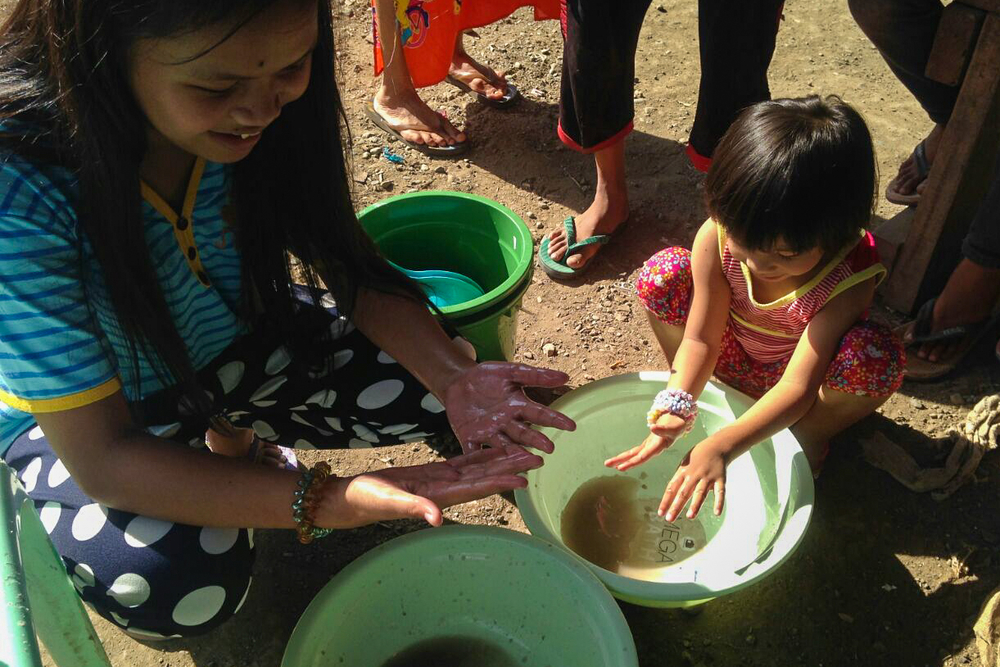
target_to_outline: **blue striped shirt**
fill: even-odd
[[[76,179],[65,169],[39,166],[12,154],[0,163],[0,456],[18,435],[34,425],[33,413],[53,412],[86,405],[123,390],[129,400],[141,399],[164,388],[140,349],[139,366],[134,369],[89,240],[84,238],[80,257],[80,231],[74,206],[79,188]],[[179,232],[163,212],[163,202],[144,199],[142,217],[151,258],[174,321],[196,369],[203,368],[237,337],[247,332],[245,324],[236,314],[241,298],[240,258],[231,231],[223,220],[222,209],[228,199],[230,172],[224,165],[205,162],[186,235]],[[81,273],[84,267],[93,278],[89,291],[83,288]],[[139,395],[135,397],[131,379],[138,373],[141,379]],[[197,262],[186,256],[192,243],[196,248]]]

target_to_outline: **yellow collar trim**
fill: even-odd
[[[205,166],[205,160],[198,156],[191,172],[180,215],[157,193],[148,184],[140,180],[141,193],[143,198],[172,225],[176,241],[191,271],[203,286],[209,287],[211,283],[202,263],[193,232],[193,215],[198,191]]]
[[[853,244],[847,244],[828,262],[820,272],[806,283],[792,292],[785,295],[769,303],[761,304],[754,298],[752,278],[749,269],[744,262],[740,262],[740,267],[747,285],[748,295],[752,304],[758,309],[767,310],[783,306],[804,295],[817,286],[856,246],[857,242]],[[721,225],[717,224],[720,252],[720,256],[724,261],[725,251],[725,234]],[[866,235],[867,231],[862,229],[859,235],[861,239]]]

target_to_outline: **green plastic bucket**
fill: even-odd
[[[452,270],[473,279],[485,292],[481,297],[441,309],[455,328],[475,346],[480,360],[509,360],[513,355],[518,312],[524,294],[531,282],[533,266],[533,241],[527,226],[512,210],[484,197],[464,193],[444,191],[426,191],[395,196],[365,208],[358,216],[363,227],[386,258],[407,270]]]
[[[382,544],[345,567],[316,596],[295,626],[281,663],[282,667],[380,667],[416,645],[448,637],[461,638],[489,648],[504,659],[486,662],[476,667],[510,666],[515,667],[638,667],[634,641],[619,607],[599,581],[585,566],[559,548],[527,535],[492,527],[449,526],[411,533]],[[455,664],[423,658],[418,665]]]
[[[642,442],[648,433],[644,418],[656,393],[665,386],[669,372],[644,372],[601,379],[563,395],[551,405],[577,421],[575,432],[540,429],[555,442],[554,454],[544,455],[545,465],[528,473],[528,487],[514,491],[518,507],[531,534],[566,548],[562,539],[562,517],[571,498],[584,483],[597,478],[625,476],[636,491],[638,504],[654,510],[643,518],[628,547],[634,565],[626,576],[585,561],[618,599],[646,606],[659,607],[687,607],[742,589],[772,574],[792,553],[803,537],[811,517],[814,494],[813,479],[806,457],[790,431],[784,430],[730,462],[728,466],[725,507],[721,518],[713,514],[714,493],[710,493],[695,520],[680,519],[671,525],[654,513],[665,487],[685,454],[702,439],[734,420],[752,404],[751,399],[727,386],[709,383],[699,399],[699,416],[692,432],[643,465],[622,473],[602,465],[604,460]],[[698,547],[684,554],[685,536],[699,535]]]

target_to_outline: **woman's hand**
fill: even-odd
[[[615,468],[620,471],[624,471],[641,464],[668,448],[684,433],[686,422],[681,418],[672,414],[662,414],[650,430],[650,433],[641,444],[605,461],[604,466]]]
[[[658,508],[658,514],[672,523],[679,515],[690,498],[691,503],[686,517],[692,519],[697,515],[709,490],[714,488],[715,492],[714,514],[721,515],[724,501],[727,450],[707,438],[697,445],[685,456],[667,487]]]
[[[407,518],[425,520],[432,526],[442,525],[442,508],[467,502],[516,488],[523,488],[528,482],[518,474],[542,466],[542,458],[519,447],[486,449],[455,457],[447,461],[407,467],[393,468],[351,477],[333,479],[324,486],[324,494],[317,510],[316,525],[327,528],[353,528],[384,520]]]
[[[485,444],[501,447],[521,445],[552,453],[554,446],[550,439],[529,426],[548,426],[566,430],[575,430],[575,423],[564,415],[529,399],[523,392],[523,386],[559,387],[569,379],[566,373],[519,364],[500,362],[484,362],[462,372],[445,388],[442,401],[453,429],[466,453],[480,449]]]

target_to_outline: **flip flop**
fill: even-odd
[[[998,320],[994,318],[988,318],[975,323],[950,327],[939,331],[931,331],[934,304],[937,299],[930,299],[922,305],[913,321],[895,329],[906,348],[927,343],[953,341],[960,341],[945,358],[932,361],[918,357],[914,354],[908,354],[904,374],[905,379],[919,382],[939,379],[953,371],[988,332],[995,328]]]
[[[548,235],[542,239],[538,252],[539,263],[544,272],[550,277],[556,280],[571,280],[582,276],[593,262],[593,257],[585,263],[583,267],[576,269],[568,266],[566,262],[570,256],[581,253],[584,248],[592,244],[606,245],[628,222],[628,218],[617,226],[614,232],[591,236],[577,243],[575,217],[569,216],[563,222],[567,237],[568,247],[564,256],[558,261],[551,258],[549,251],[550,245]]]
[[[291,448],[266,443],[259,438],[255,436],[246,457],[254,463],[261,463],[263,456],[265,446],[272,445],[278,448],[285,462],[280,466],[283,469],[293,471],[299,471],[298,461],[293,449]]]
[[[433,157],[455,157],[466,153],[469,147],[469,142],[465,141],[447,146],[431,146],[421,143],[407,140],[382,117],[374,107],[373,103],[369,101],[365,108],[365,112],[370,121],[382,130],[412,148],[420,152]]]
[[[890,202],[896,204],[912,206],[919,203],[921,196],[915,189],[913,193],[909,194],[905,194],[898,191],[897,188],[899,178],[898,176],[888,183],[885,195],[886,199]],[[921,141],[917,145],[913,151],[912,156],[918,172],[918,181],[917,185],[925,181],[930,171],[931,166],[927,158],[925,142]]]
[[[504,96],[496,99],[490,98],[477,91],[473,90],[469,85],[453,76],[448,74],[445,81],[455,86],[464,92],[476,96],[479,102],[488,106],[500,109],[509,108],[522,98],[515,85],[508,82],[506,85],[507,89]],[[497,86],[498,80],[491,77],[485,77],[492,85]]]

